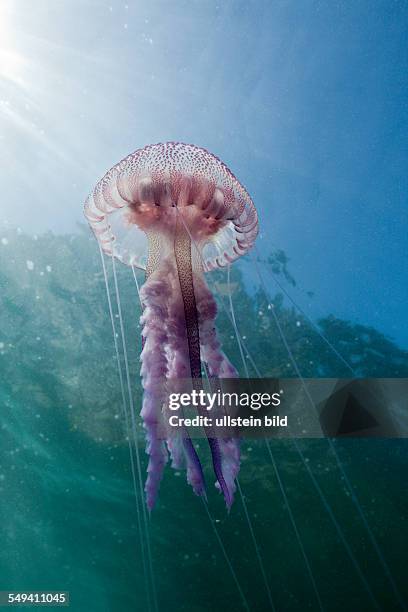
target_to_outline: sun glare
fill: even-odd
[[[0,78],[5,79],[19,83],[22,83],[21,74],[21,70],[23,65],[23,61],[21,57],[16,52],[9,49],[5,49],[0,47]]]
[[[11,16],[6,4],[0,4],[0,79],[11,81],[15,83],[22,84],[22,72],[24,61],[22,57],[15,48],[15,37],[13,33]]]

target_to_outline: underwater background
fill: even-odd
[[[0,265],[0,590],[69,590],[72,610],[118,611],[154,609],[144,570],[117,365],[98,246],[82,218],[83,201],[102,174],[127,153],[150,142],[181,140],[203,146],[221,157],[247,187],[259,212],[261,231],[256,255],[269,293],[262,291],[249,256],[231,267],[231,285],[222,271],[210,275],[219,305],[218,328],[224,351],[244,377],[246,373],[228,313],[230,293],[252,375],[255,367],[264,376],[297,376],[294,359],[303,377],[350,377],[350,370],[362,377],[408,377],[406,161],[408,56],[406,38],[407,2],[128,2],[4,0],[0,5],[0,142],[1,150]],[[263,441],[243,441],[240,480],[245,506],[238,495],[229,515],[218,491],[209,484],[208,509],[192,492],[183,475],[166,468],[157,505],[148,522],[158,609],[172,611],[271,610],[270,596],[277,610],[399,610],[408,602],[407,560],[408,510],[406,440],[337,439],[334,444],[376,542],[372,540],[327,440],[271,440],[272,457]],[[135,404],[141,407],[139,305],[131,271],[117,265]],[[290,358],[271,307],[292,353]],[[145,469],[143,436],[138,440]],[[204,469],[212,483],[209,458]]]
[[[1,428],[1,588],[70,590],[72,609],[118,610],[147,609],[141,554],[118,374],[100,260],[93,238],[85,228],[81,234],[27,236],[16,231],[2,232],[8,256],[1,268],[2,303],[1,384],[2,423]],[[326,610],[343,610],[346,605],[355,610],[373,609],[373,604],[325,505],[329,504],[342,533],[381,608],[398,609],[393,593],[326,440],[300,440],[304,464],[290,439],[269,442],[288,499],[283,499],[270,455],[262,441],[243,441],[240,482],[275,605],[278,610],[319,609],[288,513],[289,504]],[[171,610],[242,609],[242,602],[202,502],[194,496],[183,475],[167,468],[149,526],[159,607]],[[406,441],[358,439],[335,441],[340,459],[357,493],[367,520],[402,592],[406,591]],[[318,325],[360,376],[408,377],[408,353],[374,329],[327,315]],[[264,376],[295,376],[262,292],[248,293],[238,266],[234,266],[231,281],[237,325],[246,338],[248,352]],[[228,516],[222,497],[210,488],[208,502],[212,517],[251,609],[270,609],[245,513],[238,496]],[[303,376],[350,376],[349,371],[306,319],[277,292],[271,301]],[[123,266],[118,270],[136,407],[141,404],[139,303],[131,272]],[[221,288],[218,327],[225,351],[245,377],[233,328],[222,306]],[[293,284],[283,252],[271,254],[271,266],[280,283]],[[324,494],[323,502],[305,466],[309,465]],[[219,287],[226,286],[226,273],[215,273]],[[207,482],[213,481],[207,452]]]

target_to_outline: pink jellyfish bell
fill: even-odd
[[[205,281],[204,272],[228,265],[251,248],[257,236],[258,223],[256,210],[249,194],[223,162],[203,148],[181,143],[169,142],[144,147],[129,155],[105,174],[86,201],[85,215],[104,252],[124,263],[146,271],[146,280],[140,292],[143,309],[141,318],[143,342],[141,373],[144,391],[142,414],[149,458],[145,488],[148,509],[154,506],[164,467],[170,451],[173,468],[187,468],[187,479],[197,495],[205,495],[205,485],[201,464],[191,439],[186,434],[178,438],[171,436],[165,441],[158,435],[158,410],[166,400],[166,379],[200,378],[202,361],[211,377],[235,377],[236,371],[221,350],[215,329],[216,303]],[[224,495],[227,506],[231,506],[240,462],[238,440],[208,438],[217,485]]]

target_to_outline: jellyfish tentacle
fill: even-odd
[[[220,439],[209,437],[208,441],[211,452],[214,471],[217,478],[217,482],[216,485],[223,494],[228,511],[231,507],[233,502],[233,495],[235,487],[232,487],[230,482],[225,477],[226,473],[225,458],[222,442]]]
[[[191,378],[196,379],[201,378],[201,367],[200,344],[198,320],[195,295],[194,290],[191,251],[191,241],[190,237],[179,218],[176,219],[176,230],[174,248],[177,270],[184,310],[191,374]]]
[[[179,218],[177,217],[174,250],[179,281],[184,310],[188,346],[190,370],[195,387],[201,379],[201,364],[200,341],[198,318],[193,277],[191,250],[191,238]],[[231,490],[224,478],[224,455],[222,446],[217,438],[208,437],[209,446],[211,452],[214,471],[228,507],[230,507],[233,499]],[[194,462],[197,457],[197,467],[201,465],[194,447],[189,438],[184,438],[183,442],[186,448],[187,456]]]
[[[144,310],[141,319],[143,326],[143,343],[141,372],[144,391],[142,413],[147,441],[146,449],[149,456],[148,473],[145,488],[148,508],[153,508],[168,454],[163,440],[158,437],[159,410],[165,405],[167,379],[179,380],[191,378],[194,386],[201,385],[201,354],[209,369],[210,377],[237,377],[237,372],[222,351],[215,329],[216,303],[203,278],[201,269],[192,269],[191,238],[183,226],[176,220],[173,240],[166,239],[163,243],[155,236],[149,237],[149,258],[147,266],[147,279],[140,293]],[[227,507],[231,508],[236,487],[235,481],[240,465],[239,442],[232,438],[220,439],[207,435],[217,486],[223,494]],[[173,467],[178,468],[186,466],[187,470],[187,480],[197,495],[205,496],[205,481],[199,457],[186,429],[182,430],[179,439],[169,432],[166,440]]]
[[[192,487],[194,492],[198,495],[206,498],[205,481],[201,463],[195,448],[190,437],[187,436],[183,437],[183,445],[187,461],[187,481]]]
[[[211,376],[222,378],[234,378],[238,377],[238,372],[223,352],[217,334],[215,324],[215,320],[217,313],[217,304],[212,294],[206,285],[204,279],[200,279],[200,284],[197,283],[197,289],[198,309],[202,356],[204,361],[207,365]]]
[[[191,366],[189,356],[188,343],[185,319],[185,309],[181,293],[178,273],[174,270],[172,277],[172,295],[169,305],[169,314],[167,323],[168,337],[168,376],[172,381],[172,385],[177,386],[177,381],[191,377]],[[174,433],[169,435],[167,443],[172,459],[172,465],[176,468],[184,467],[184,461],[187,468],[187,480],[196,494],[205,497],[205,481],[201,464],[198,456],[186,429],[177,438]]]
[[[202,354],[203,360],[207,365],[211,377],[228,378],[234,378],[238,376],[236,370],[222,351],[217,335],[215,325],[215,320],[217,312],[217,304],[203,277],[198,275],[195,279],[195,285]],[[219,460],[221,467],[221,478],[215,469],[218,480],[217,484],[224,496],[228,509],[232,504],[236,488],[235,481],[240,468],[240,455],[239,440],[234,438],[217,439],[217,447],[210,441],[210,446],[215,446],[212,450],[213,456],[219,453]]]
[[[167,304],[171,289],[166,272],[166,267],[161,267],[151,274],[141,289],[140,295],[144,309],[141,318],[141,322],[143,326],[143,349],[141,355],[141,374],[144,391],[143,403],[141,413],[146,434],[146,451],[149,456],[149,461],[147,469],[148,474],[145,487],[147,507],[151,510],[155,502],[164,467],[168,459],[164,441],[158,437],[158,412],[161,408],[165,400],[166,388],[167,358],[165,349],[167,342],[167,326],[162,324],[167,318]]]

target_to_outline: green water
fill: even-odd
[[[72,610],[148,610],[128,449],[121,410],[121,396],[102,273],[95,242],[85,233],[72,236],[41,235],[37,239],[9,231],[0,251],[1,312],[0,316],[1,426],[0,482],[1,506],[0,590],[69,590]],[[242,610],[243,604],[201,500],[195,497],[183,476],[167,468],[161,487],[159,501],[148,522],[159,609],[169,611]],[[262,442],[246,441],[243,446],[240,481],[276,610],[318,610],[317,602],[268,453]],[[291,441],[273,441],[271,445],[324,608],[333,611],[374,609],[363,583]],[[335,442],[339,455],[358,496],[367,519],[401,593],[408,598],[406,541],[407,527],[406,445],[404,441],[343,440]],[[399,609],[389,582],[325,440],[301,441],[300,446],[381,609]],[[269,610],[268,598],[241,500],[238,496],[229,516],[215,487],[207,459],[208,504],[249,606],[253,610]],[[320,327],[362,376],[408,376],[408,355],[375,330],[327,316]],[[232,275],[238,324],[263,375],[294,375],[268,312],[264,295],[248,293],[238,267]],[[305,321],[277,295],[274,306],[304,376],[347,376],[342,364]],[[130,271],[120,268],[119,276],[136,404],[140,406],[138,302]],[[225,351],[238,367],[239,354],[228,319],[221,308],[218,324]],[[279,256],[271,262],[283,281],[284,264]],[[146,463],[141,439],[143,470]]]

